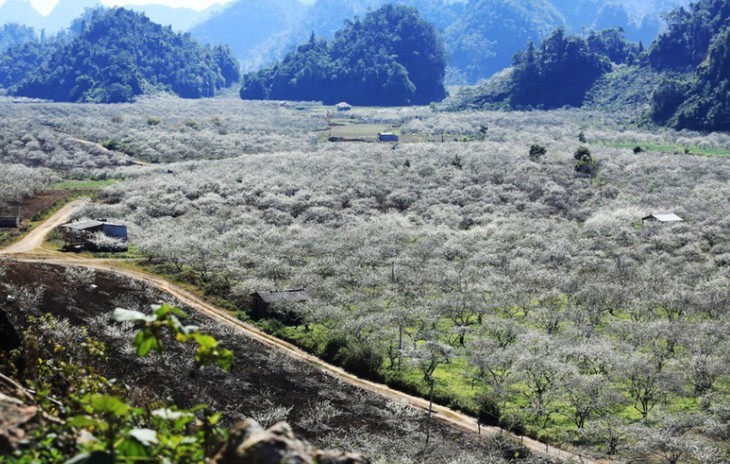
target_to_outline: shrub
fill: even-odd
[[[477,418],[480,425],[491,426],[501,426],[501,411],[498,402],[494,396],[489,394],[484,394],[477,399]]]
[[[580,146],[576,151],[574,154],[574,158],[578,161],[584,160],[584,159],[593,157],[590,151],[587,147],[583,146]]]
[[[349,340],[343,336],[334,336],[327,343],[322,354],[323,358],[340,366],[349,372],[367,379],[376,380],[381,380],[380,368],[383,362],[383,356],[366,343],[357,341]]]
[[[147,120],[147,124],[150,126],[156,126],[160,124],[162,120],[160,119],[162,118],[154,117],[148,117]]]
[[[529,151],[529,156],[531,160],[536,161],[537,161],[547,153],[547,151],[545,147],[541,145],[537,144],[532,144]]]

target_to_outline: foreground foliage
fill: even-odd
[[[152,460],[156,462],[203,462],[225,437],[225,430],[218,425],[222,414],[210,412],[204,404],[190,410],[181,410],[172,404],[134,404],[123,387],[103,375],[108,359],[105,345],[89,336],[85,329],[73,326],[67,321],[45,316],[41,318],[29,317],[27,330],[22,334],[22,347],[9,353],[0,353],[0,359],[5,387],[13,384],[7,375],[15,376],[42,414],[39,424],[32,428],[30,437],[12,454],[3,458],[5,462],[16,463],[57,462],[82,463],[133,462]],[[171,329],[172,336],[183,342],[193,337],[200,342],[196,359],[201,365],[216,364],[228,369],[232,360],[231,352],[217,347],[217,341],[210,336],[201,334],[192,326],[182,326],[177,318],[186,316],[181,310],[168,306],[161,306],[151,315],[118,309],[113,317],[117,322],[134,321],[143,327],[134,341],[140,356],[147,354],[146,346],[154,345],[161,349],[161,339],[170,337],[159,330],[165,327]]]

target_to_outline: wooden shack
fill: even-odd
[[[0,228],[18,228],[21,222],[21,218],[17,216],[0,216]]]
[[[125,225],[108,222],[104,220],[87,220],[70,223],[60,226],[66,248],[84,248],[93,250],[98,249],[92,240],[94,234],[101,233],[108,237],[124,242],[127,242],[127,228]]]
[[[301,323],[302,319],[301,315],[294,308],[298,304],[309,300],[309,296],[305,289],[289,289],[291,290],[273,291],[264,291],[256,292],[251,294],[251,317],[255,320],[259,320],[265,318],[274,318],[288,324],[296,324]]]
[[[382,133],[378,133],[378,141],[383,142],[398,142],[400,137],[396,134],[389,132],[380,132]]]

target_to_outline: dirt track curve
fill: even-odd
[[[226,311],[211,304],[194,294],[156,275],[120,267],[111,260],[91,260],[68,255],[58,252],[49,252],[39,249],[45,239],[54,228],[67,221],[76,210],[83,204],[83,199],[68,204],[20,241],[0,251],[0,255],[4,255],[23,262],[52,264],[63,266],[83,266],[143,281],[173,296],[182,303],[215,320],[234,328],[244,335],[258,341],[295,359],[323,370],[355,386],[395,400],[404,400],[417,409],[428,411],[428,401],[392,389],[384,385],[362,379],[301,350],[293,345],[265,333],[253,326],[237,319]],[[607,460],[595,460],[570,451],[554,447],[529,438],[515,435],[496,427],[482,427],[481,432],[489,434],[508,434],[536,454],[555,457],[561,460],[592,464],[612,464]],[[434,419],[446,425],[462,431],[474,433],[478,432],[477,422],[475,418],[440,405],[433,404]]]

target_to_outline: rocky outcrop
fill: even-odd
[[[249,419],[236,425],[230,433],[228,442],[212,462],[219,464],[365,464],[370,464],[367,459],[358,454],[335,451],[325,451],[315,449],[306,442],[297,439],[289,425],[283,422],[276,424],[267,430],[263,429],[256,421]]]

